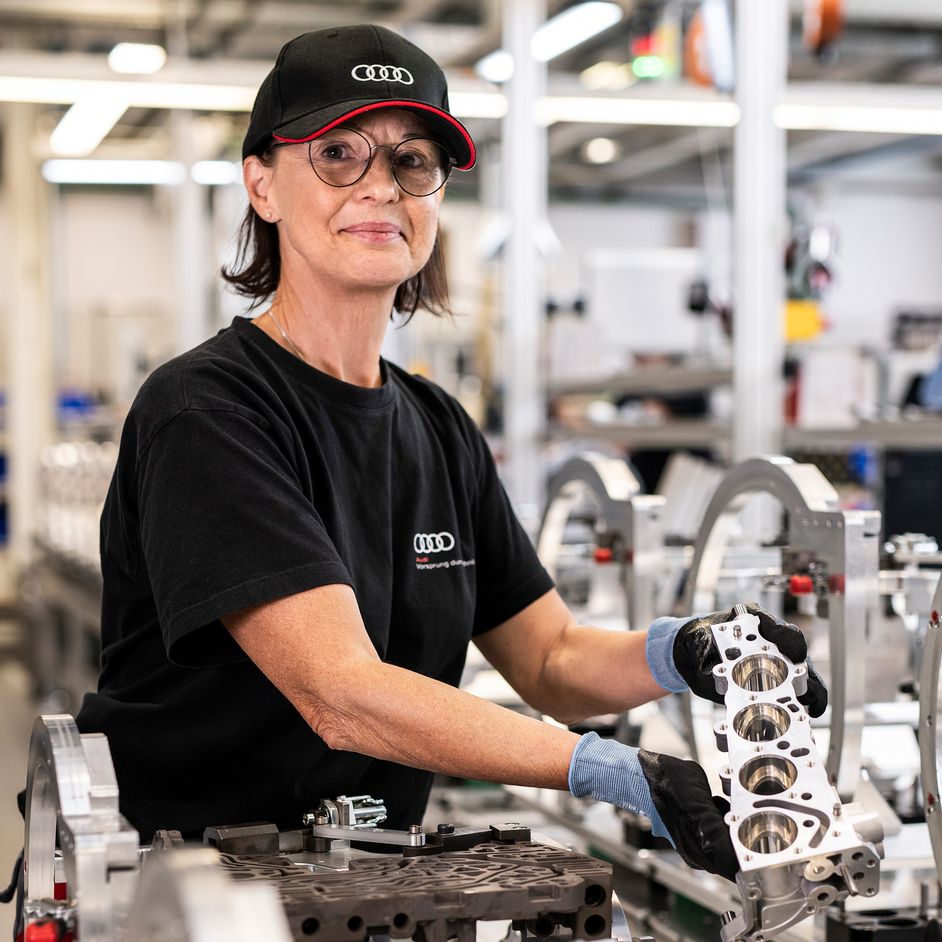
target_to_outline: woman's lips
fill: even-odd
[[[401,238],[401,231],[398,226],[386,223],[363,223],[345,227],[343,231],[363,241],[371,243],[386,243]]]

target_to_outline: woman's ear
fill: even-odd
[[[277,222],[280,217],[271,187],[273,166],[266,166],[258,156],[251,155],[243,161],[243,179],[250,203],[260,217],[269,222]]]

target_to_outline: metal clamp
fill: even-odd
[[[791,662],[758,632],[759,618],[736,605],[734,621],[713,626],[713,636],[723,660],[713,669],[717,692],[724,696],[727,717],[714,727],[717,746],[729,756],[720,778],[732,805],[726,819],[740,866],[737,881],[743,902],[743,913],[723,919],[723,941],[761,942],[847,895],[873,896],[878,892],[883,831],[878,815],[864,812],[859,805],[843,805],[835,788],[831,784],[812,735],[807,714],[797,698],[807,689],[807,664]]]

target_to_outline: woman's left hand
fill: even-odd
[[[681,625],[673,641],[672,652],[675,669],[695,694],[718,703],[724,703],[724,697],[716,691],[713,668],[722,661],[714,640],[711,626],[735,620],[735,612],[727,610],[695,618]],[[794,663],[807,662],[807,691],[798,697],[812,717],[820,716],[827,707],[828,697],[827,690],[808,657],[806,640],[797,627],[781,619],[754,603],[745,606],[748,613],[757,616],[759,621],[758,630],[765,639],[776,645],[781,653]]]

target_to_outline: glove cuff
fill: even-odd
[[[655,620],[648,631],[646,645],[646,654],[648,666],[652,676],[658,685],[669,692],[676,693],[688,691],[689,686],[677,670],[674,662],[673,651],[675,639],[680,630],[690,619],[684,618],[675,618],[664,616]]]
[[[568,778],[569,791],[576,797],[591,797],[648,817],[652,824],[652,831],[657,837],[670,837],[658,813],[638,757],[639,750],[611,739],[604,739],[591,731],[580,737],[571,757]]]

